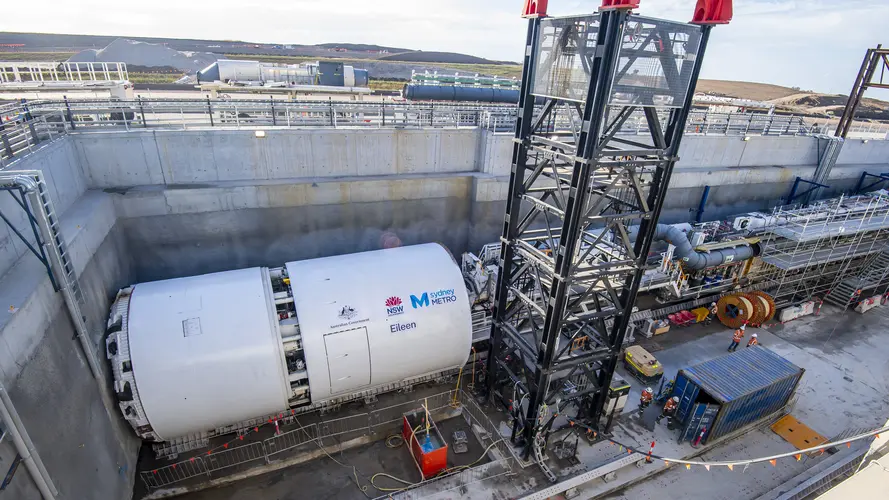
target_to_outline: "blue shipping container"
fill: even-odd
[[[772,414],[784,407],[794,392],[804,372],[801,368],[762,346],[754,346],[678,371],[672,394],[680,398],[677,420],[682,423],[685,430],[684,439],[692,439],[703,429],[707,429],[703,442],[723,436]]]

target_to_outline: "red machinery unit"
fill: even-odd
[[[634,9],[639,8],[640,4],[640,0],[602,0],[600,10],[619,9]]]
[[[424,480],[433,476],[447,468],[447,454],[448,446],[430,416],[427,426],[427,412],[423,407],[403,414],[403,426],[402,435],[405,442],[410,444],[408,448],[416,462],[420,470]]]
[[[544,17],[546,16],[548,0],[525,0],[524,4],[522,17],[527,18],[533,18]]]
[[[698,0],[696,5],[694,14],[691,23],[696,24],[726,24],[730,22],[733,16],[733,9],[732,0]]]

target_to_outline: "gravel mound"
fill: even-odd
[[[98,50],[90,49],[79,52],[70,58],[68,62],[123,62],[127,64],[149,67],[173,67],[188,73],[193,73],[215,62],[219,57],[215,54],[204,52],[187,52],[175,50],[163,45],[124,39],[116,39],[104,48]]]

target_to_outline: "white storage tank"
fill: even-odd
[[[305,408],[348,399],[465,365],[472,343],[470,305],[460,269],[448,251],[435,243],[287,263],[282,269],[253,268],[135,285],[121,291],[111,311],[106,345],[121,409],[140,437],[159,441],[212,430],[291,408]]]

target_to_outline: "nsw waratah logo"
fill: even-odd
[[[402,300],[396,296],[392,296],[387,299],[385,303],[388,316],[393,316],[403,314],[404,310],[404,306],[402,304]]]

